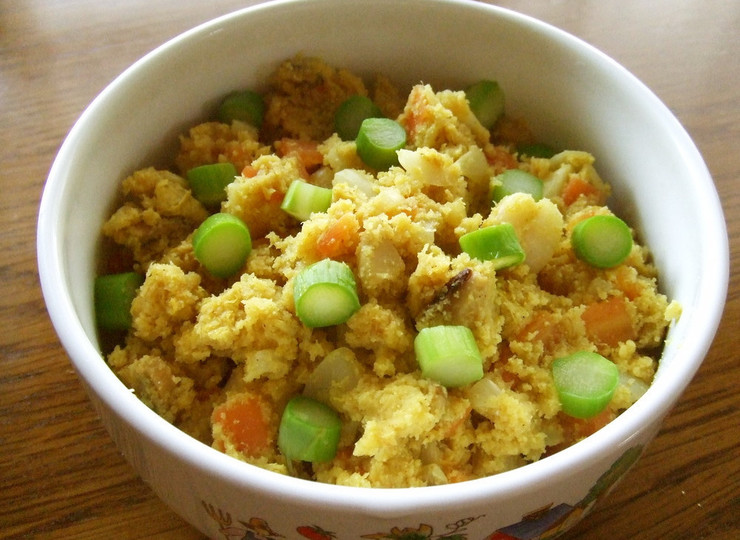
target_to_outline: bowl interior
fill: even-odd
[[[611,204],[635,226],[654,254],[663,291],[682,304],[685,313],[672,330],[655,384],[644,398],[600,435],[584,443],[579,458],[625,439],[641,425],[665,414],[693,375],[710,344],[721,315],[727,281],[727,240],[721,209],[709,173],[689,137],[666,107],[644,86],[619,65],[577,39],[538,21],[487,5],[458,1],[398,0],[290,0],[256,6],[200,26],[155,50],[117,78],[88,108],[69,134],[50,172],[39,215],[38,253],[43,289],[52,320],[82,379],[112,408],[152,434],[162,427],[155,414],[142,414],[98,354],[91,295],[102,223],[110,212],[121,180],[135,168],[150,164],[166,165],[175,151],[178,134],[213,111],[217,99],[235,88],[263,86],[268,73],[282,60],[300,51],[367,76],[382,71],[406,89],[420,80],[436,87],[462,88],[480,78],[496,78],[506,91],[508,113],[525,117],[541,139],[558,147],[584,149],[595,154],[597,170],[615,188]],[[547,460],[565,471],[577,454],[565,452]]]

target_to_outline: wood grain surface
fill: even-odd
[[[0,0],[0,307],[0,538],[133,538],[194,539],[202,536],[161,503],[123,460],[97,418],[49,322],[39,288],[35,256],[35,231],[38,203],[49,167],[64,137],[84,108],[117,74],[153,48],[196,24],[256,2],[229,0],[194,2],[178,0]],[[664,101],[691,134],[709,166],[723,203],[731,244],[732,273],[724,319],[706,361],[638,465],[567,539],[740,539],[740,444],[738,324],[740,317],[740,196],[740,129],[740,2],[733,0],[511,0],[496,3],[547,21],[593,44],[632,71]]]

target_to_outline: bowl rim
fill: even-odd
[[[533,27],[615,71],[653,102],[654,106],[674,124],[675,145],[679,145],[692,165],[692,173],[710,192],[700,202],[710,230],[720,233],[710,247],[715,269],[710,280],[705,276],[700,297],[705,324],[702,337],[685,345],[680,353],[688,360],[678,367],[679,373],[652,386],[642,398],[599,432],[598,438],[591,437],[542,460],[490,477],[449,485],[412,488],[361,488],[316,483],[277,474],[237,460],[193,439],[160,417],[130,393],[109,368],[82,328],[66,284],[65,256],[60,247],[63,243],[59,228],[64,216],[55,204],[61,197],[72,157],[87,125],[128,77],[152,60],[193,37],[208,34],[221,24],[233,24],[255,12],[288,9],[295,3],[324,4],[333,0],[274,0],[234,11],[198,25],[172,38],[145,55],[114,79],[87,107],[68,133],[50,169],[39,207],[37,230],[37,259],[41,288],[52,323],[78,374],[103,403],[122,421],[153,444],[192,467],[235,485],[250,484],[257,489],[293,503],[313,507],[338,506],[345,509],[355,508],[371,514],[400,515],[416,511],[432,512],[453,503],[464,505],[480,499],[514,494],[568,475],[583,467],[603,449],[623,445],[645,426],[648,414],[661,419],[668,412],[695,374],[710,346],[721,319],[729,277],[729,252],[726,228],[720,202],[706,165],[688,134],[669,110],[645,85],[614,60],[584,41],[543,21],[502,7],[465,0],[419,0],[476,9],[488,16],[505,18],[514,23]],[[409,498],[408,489],[413,489],[414,496]],[[355,3],[367,3],[362,0],[349,0]],[[397,0],[379,0],[389,4]]]

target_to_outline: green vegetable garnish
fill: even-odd
[[[490,130],[504,113],[504,94],[498,83],[492,80],[482,80],[468,87],[465,92],[471,110],[482,125]]]
[[[555,149],[544,143],[533,143],[529,144],[521,144],[517,145],[517,151],[520,155],[539,158],[551,158],[557,153]]]
[[[311,328],[333,326],[346,322],[360,307],[355,280],[351,269],[347,264],[329,259],[324,259],[306,268],[295,277],[294,286],[294,301],[296,313],[304,325]]]
[[[611,268],[620,264],[625,260],[632,250],[633,242],[631,231],[625,222],[613,215],[596,215],[579,222],[573,229],[571,237],[571,243],[577,257],[591,265],[598,268]]]
[[[335,114],[335,131],[343,140],[348,141],[355,140],[358,134],[361,124],[365,119],[382,117],[382,113],[380,109],[370,98],[360,95],[354,95],[343,102],[338,108]]]
[[[356,140],[357,153],[366,165],[377,170],[386,170],[398,164],[397,150],[404,148],[406,144],[406,133],[403,127],[396,121],[386,118],[368,118],[362,121]]]
[[[131,305],[140,287],[144,281],[144,276],[134,272],[113,274],[96,277],[94,284],[94,303],[97,322],[100,328],[107,330],[128,330],[132,324]]]
[[[497,203],[506,196],[516,193],[526,193],[531,195],[535,201],[539,201],[543,197],[544,185],[542,180],[528,172],[518,169],[509,169],[494,178],[492,184],[491,197],[492,203]]]
[[[324,212],[329,208],[332,198],[332,190],[311,184],[307,182],[299,180],[295,180],[290,185],[281,205],[281,209],[302,222],[308,219],[313,212]]]
[[[552,371],[554,382],[561,404],[563,412],[577,418],[590,418],[602,412],[611,400],[619,382],[619,371],[615,364],[597,353],[585,351],[580,351],[566,357],[556,359],[552,364]]]
[[[229,162],[221,162],[223,163],[209,164],[200,166],[190,169],[186,174],[187,179],[194,197],[204,205],[210,207],[216,206],[226,199],[226,193],[225,189],[227,185],[234,181],[237,172],[235,166]]]
[[[423,328],[416,337],[414,343],[415,354],[423,376],[433,380],[447,387],[460,387],[483,378],[482,358],[471,330],[464,326],[442,326]]]
[[[220,278],[227,278],[233,275],[241,269],[251,251],[251,236],[247,225],[240,219],[232,214],[224,213],[217,213],[208,217],[198,228],[195,232],[192,239],[194,254],[197,260],[213,275]]]
[[[221,103],[218,112],[218,117],[221,122],[230,124],[234,120],[242,121],[250,124],[255,127],[260,128],[263,121],[265,106],[262,96],[254,91],[248,90],[234,92],[226,96]]]
[[[341,421],[337,413],[329,406],[321,402],[305,396],[296,396],[289,401],[284,410],[279,427],[278,438],[278,446],[283,455],[290,460],[297,460],[317,463],[330,461],[335,457],[341,433]]]
[[[507,222],[497,225],[485,227],[468,233],[460,237],[459,243],[463,251],[472,257],[481,260],[493,260],[496,269],[502,269],[522,263],[525,259],[525,253],[518,240],[514,227]]]

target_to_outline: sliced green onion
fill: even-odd
[[[483,377],[482,358],[471,330],[464,326],[444,326],[429,327],[422,329],[416,337],[414,343],[415,354],[423,377],[431,379],[447,387],[460,387],[476,381]]]
[[[482,80],[468,87],[465,92],[471,110],[482,125],[490,130],[504,113],[504,94],[498,83],[492,80]]]
[[[360,95],[354,95],[343,102],[338,108],[335,114],[335,131],[343,140],[348,141],[355,140],[358,134],[361,124],[365,119],[382,117],[382,113],[380,109],[370,98]]]
[[[542,180],[528,172],[518,169],[509,169],[493,178],[491,194],[491,199],[493,203],[497,203],[506,196],[516,193],[526,193],[531,195],[535,201],[539,201],[543,197],[544,185]]]
[[[204,205],[211,207],[216,206],[226,199],[226,193],[225,189],[227,185],[234,181],[237,172],[235,166],[229,162],[223,162],[221,163],[209,164],[196,167],[189,170],[186,175],[189,184],[194,197]]]
[[[230,124],[234,120],[242,121],[250,124],[255,127],[260,128],[263,120],[265,105],[261,95],[250,90],[232,92],[224,98],[219,106],[218,117],[221,122]]]
[[[468,233],[460,237],[459,242],[461,249],[470,256],[480,260],[489,260],[494,261],[496,269],[502,269],[522,263],[525,259],[525,253],[519,242],[514,227],[509,223],[502,224],[485,227]]]
[[[195,258],[213,275],[222,278],[230,277],[241,269],[251,251],[251,237],[247,225],[240,219],[232,214],[224,213],[217,213],[208,217],[198,228],[193,235],[192,241]]]
[[[517,145],[517,152],[522,155],[531,157],[542,158],[551,158],[557,153],[555,149],[544,143],[532,143],[530,144],[521,144]]]
[[[294,180],[289,187],[281,205],[282,210],[299,220],[304,221],[310,217],[311,213],[318,212],[324,212],[329,208],[332,198],[332,189],[320,187],[301,180]]]
[[[144,279],[143,275],[133,272],[97,276],[94,283],[94,301],[97,324],[101,328],[107,330],[128,330],[132,324],[131,305]]]
[[[630,253],[633,245],[632,235],[630,229],[626,223],[614,215],[596,215],[579,222],[573,229],[571,237],[571,243],[577,257],[591,265],[598,268],[611,268],[622,263]]]
[[[580,351],[568,356],[554,360],[552,364],[552,371],[554,383],[560,400],[563,412],[577,418],[590,418],[602,412],[611,400],[619,382],[619,371],[615,364],[597,353],[585,351]]]
[[[296,396],[289,401],[284,410],[279,427],[278,436],[278,448],[287,459],[314,462],[325,462],[330,461],[335,457],[341,433],[341,420],[336,412],[329,406],[321,402],[305,396]]]
[[[377,170],[386,170],[398,164],[397,150],[404,148],[406,144],[406,133],[404,128],[396,121],[386,118],[368,118],[362,121],[356,140],[357,153],[366,165]]]
[[[351,269],[347,264],[329,259],[324,259],[302,270],[295,278],[294,285],[294,301],[296,313],[305,326],[312,328],[331,326],[341,324],[347,321],[360,306],[355,279]]]

